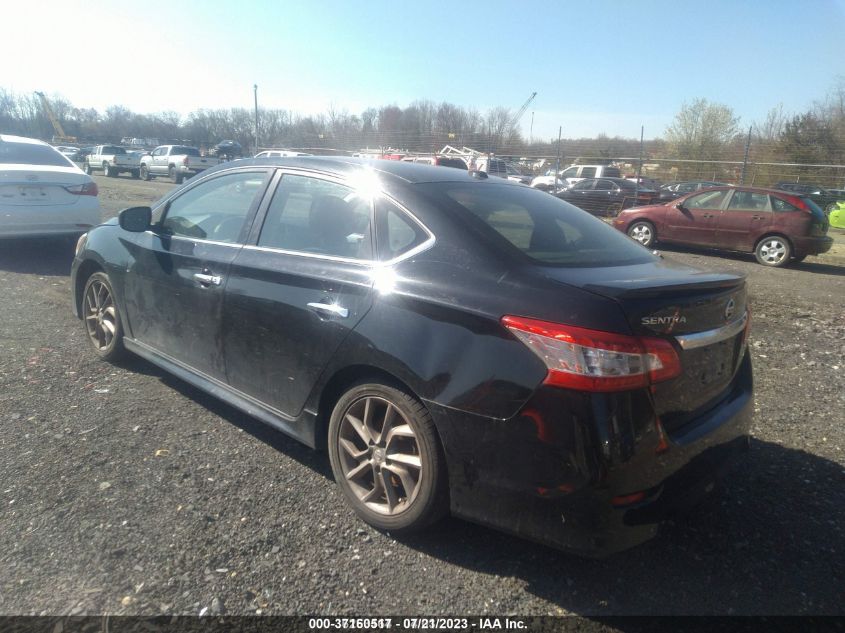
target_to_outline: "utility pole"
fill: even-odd
[[[257,84],[254,84],[254,97],[255,119],[255,151],[253,155],[259,152],[259,116],[257,94]]]
[[[641,126],[641,135],[639,153],[639,158],[637,174],[635,196],[635,202],[639,196],[639,188],[642,169],[643,159],[644,132],[644,126]]]
[[[753,126],[750,126],[749,129],[746,143],[745,148],[743,164],[740,179],[740,185],[744,184],[746,173],[749,153],[751,141],[751,137],[752,131]]]
[[[561,148],[561,144],[562,126],[559,126],[559,131],[557,147],[557,157],[555,169],[554,193],[556,193],[558,188],[558,180],[560,168]]]
[[[535,112],[533,110],[531,115],[530,132],[530,139],[529,144],[533,146],[533,132],[534,116]]]

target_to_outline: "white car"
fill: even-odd
[[[288,150],[268,150],[257,153],[254,158],[283,157],[311,156],[312,154]]]
[[[58,151],[46,143],[35,139],[0,134],[0,238],[38,236],[65,236],[80,235],[101,222],[101,211],[97,186],[91,177],[86,174]]]

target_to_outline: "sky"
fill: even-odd
[[[743,127],[764,119],[770,109],[782,103],[785,113],[800,113],[822,98],[845,73],[845,0],[746,0],[526,1],[280,0],[160,0],[156,2],[50,0],[3,0],[4,30],[0,43],[0,87],[20,94],[38,90],[64,97],[80,108],[122,105],[140,114],[173,110],[183,115],[200,108],[253,107],[253,84],[258,84],[259,106],[315,115],[332,108],[358,114],[367,107],[393,104],[403,107],[420,98],[484,110],[501,105],[517,111],[533,91],[538,94],[521,121],[523,136],[546,140],[556,136],[561,125],[564,138],[607,136],[638,137],[642,125],[647,139],[661,136],[683,104],[700,97],[732,107]]]

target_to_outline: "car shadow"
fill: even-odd
[[[403,543],[426,554],[487,575],[516,579],[528,591],[565,612],[588,615],[645,614],[659,615],[702,614],[844,614],[842,593],[845,552],[842,529],[845,522],[845,472],[841,464],[801,451],[754,439],[749,461],[731,474],[728,479],[706,502],[665,525],[657,538],[631,550],[600,560],[583,559],[457,520],[447,519],[425,533],[403,539]],[[836,499],[817,491],[836,491]]]
[[[674,253],[715,257],[740,262],[757,264],[753,254],[676,245],[668,245],[660,243],[655,246],[658,252],[669,254]],[[792,262],[786,269],[796,270],[836,276],[845,276],[845,265],[825,262],[824,255],[817,257],[812,257],[802,262]]]
[[[845,470],[842,465],[819,456],[766,441],[752,440],[750,456],[703,504],[665,524],[655,540],[603,560],[584,559],[458,519],[447,518],[416,535],[393,538],[420,553],[506,583],[515,583],[549,604],[549,611],[602,617],[622,614],[681,615],[716,614],[733,615],[843,614],[842,588],[845,565]],[[126,369],[158,377],[169,387],[325,478],[327,485],[333,485],[333,477],[327,456],[308,447],[137,357],[121,363]],[[520,606],[516,602],[491,605],[498,612],[509,612]]]
[[[29,238],[27,239],[4,240],[0,241],[0,270],[4,270],[9,272],[50,276],[69,276],[74,255],[76,239],[62,238]]]

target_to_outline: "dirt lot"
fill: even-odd
[[[457,520],[446,520],[424,535],[399,541],[366,527],[346,509],[332,481],[327,459],[138,359],[116,368],[95,360],[70,309],[69,272],[72,246],[34,242],[0,245],[0,282],[3,304],[0,341],[0,614],[154,613],[377,613],[660,614],[844,614],[845,548],[845,260],[826,255],[783,270],[763,269],[749,256],[722,256],[676,249],[664,251],[668,257],[710,269],[725,269],[748,274],[753,312],[751,345],[756,373],[756,409],[751,458],[705,506],[668,525],[659,539],[605,561],[585,561]],[[107,217],[126,206],[153,201],[174,185],[96,176]]]

